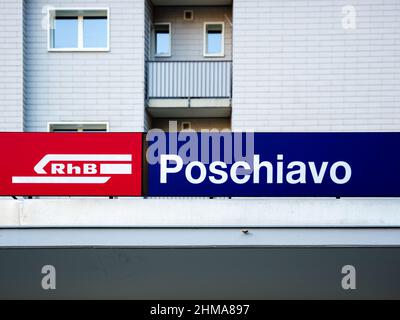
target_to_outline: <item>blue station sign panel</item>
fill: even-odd
[[[167,134],[160,131],[148,133],[146,138],[148,146],[146,156],[149,177],[147,195],[152,196],[194,196],[217,197],[400,197],[400,133],[227,133],[204,133],[184,132]]]

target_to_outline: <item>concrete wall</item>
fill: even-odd
[[[0,131],[22,131],[23,127],[23,35],[22,0],[2,0],[0,3],[0,95]]]
[[[234,0],[233,17],[234,22],[233,75],[233,104],[232,125],[233,129],[254,129],[258,131],[400,131],[400,2],[396,0],[355,0],[351,1],[339,0]],[[356,8],[356,29],[346,29],[342,28],[343,6],[350,4]]]
[[[232,27],[229,22],[232,21],[232,7],[222,7],[218,6],[212,7],[156,7],[154,9],[154,23],[161,22],[167,22],[171,23],[172,49],[172,56],[169,58],[158,58],[155,60],[213,60],[222,58],[205,58],[203,55],[204,31],[204,22],[224,22],[225,27],[225,57],[221,59],[231,60],[232,36]],[[185,21],[183,18],[184,10],[194,10],[194,17],[193,21]],[[152,53],[154,59],[154,47]]]
[[[50,2],[45,0],[25,0],[25,23],[26,42],[25,47],[25,131],[47,131],[47,122],[72,121],[78,122],[93,121],[108,121],[110,125],[110,131],[144,131],[144,1],[120,0],[113,1],[91,0],[54,0]],[[47,52],[47,30],[42,28],[43,8],[49,4],[56,7],[110,7],[110,52]]]
[[[330,199],[326,198],[312,199],[272,199],[237,199],[184,199],[180,198],[168,199],[70,199],[0,200],[0,227],[98,227],[102,226],[119,227],[222,227],[252,228],[257,227],[400,227],[399,207],[400,199]],[[316,232],[315,236],[317,241],[322,241],[321,234]]]
[[[226,129],[230,130],[230,118],[196,118],[174,119],[176,120],[168,119],[160,119],[154,118],[152,122],[153,128],[161,129],[165,131],[169,131],[169,121],[176,121],[178,130],[181,131],[183,121],[184,122],[190,122],[192,130],[199,131],[203,129],[216,129],[221,130]]]

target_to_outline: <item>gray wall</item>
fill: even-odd
[[[203,56],[204,22],[224,22],[225,26],[225,57],[222,59],[231,60],[232,36],[232,28],[229,21],[232,21],[232,8],[216,6],[212,7],[156,7],[154,9],[154,23],[161,22],[170,22],[172,25],[172,56],[169,58],[157,58],[157,60],[214,60],[219,58],[206,58]],[[194,17],[193,21],[184,21],[183,16],[184,10],[194,10]],[[154,47],[151,53],[154,59]],[[224,16],[226,15],[228,19]]]
[[[258,131],[400,131],[400,0],[355,0],[351,1],[337,0],[234,0],[234,43],[233,54],[234,68],[232,129],[254,129]],[[357,27],[353,30],[343,30],[342,25],[342,5],[351,4],[357,9]]]
[[[26,0],[25,21],[26,25],[25,94],[25,131],[47,131],[47,121],[109,121],[111,131],[143,131],[144,125],[144,1],[136,0],[99,1],[93,0],[54,0],[50,2],[45,0]],[[43,6],[48,5],[63,7],[110,7],[110,52],[65,52],[47,52],[47,32],[41,25]]]
[[[0,249],[0,261],[2,268],[0,275],[0,299],[138,299],[171,300],[286,299],[400,299],[400,293],[400,247],[384,248],[292,247],[216,247],[153,248],[143,247],[143,240],[140,240],[140,247],[117,248],[103,247],[42,248],[28,249],[14,248]],[[42,267],[50,264],[55,268],[56,290],[43,290],[42,284],[46,277],[41,273]],[[356,290],[343,290],[342,281],[347,280],[342,271],[343,267],[350,264],[355,267]],[[186,306],[183,318],[195,314],[199,310],[190,301],[179,301],[178,307]],[[211,311],[211,307],[203,305],[200,318],[212,318]],[[68,231],[71,238],[79,236],[79,230],[67,230],[55,230],[59,235]],[[253,315],[255,309],[261,315],[264,310],[250,303],[248,315]],[[128,231],[154,235],[154,229]],[[96,231],[97,235],[108,236],[104,230],[84,230],[80,233]],[[183,236],[174,230],[167,230],[169,237]],[[32,234],[32,230],[11,230],[19,234]],[[198,230],[187,230],[193,238],[198,237]],[[49,235],[49,230],[44,229],[37,231],[44,237]],[[118,229],[113,236],[120,236],[128,230]],[[150,315],[151,305],[147,305],[143,312]],[[228,233],[232,230],[224,230],[220,233]],[[172,320],[181,317],[171,315]],[[224,306],[219,305],[221,311]],[[271,230],[262,230],[267,233]]]
[[[0,5],[0,99],[0,131],[22,131],[23,125],[23,33],[22,6],[22,0],[1,0]]]

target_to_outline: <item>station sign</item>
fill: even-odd
[[[142,181],[142,133],[0,133],[0,144],[4,150],[0,161],[0,195],[5,196],[140,196]]]
[[[148,190],[148,196],[193,196],[216,197],[400,197],[400,133],[222,133],[204,133],[184,132],[167,134],[160,132],[147,134]]]
[[[166,133],[159,130],[151,130],[146,136],[146,149],[142,146],[143,133],[0,133],[0,142],[4,151],[0,161],[0,196],[99,196],[238,197],[400,197],[400,133],[300,133],[192,132]],[[142,170],[144,175],[146,189],[142,191]],[[145,161],[142,157],[144,149],[146,153]]]

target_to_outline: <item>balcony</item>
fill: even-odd
[[[232,61],[217,61],[150,61],[146,63],[147,89],[147,104],[149,112],[156,117],[182,116],[203,117],[225,117],[230,115],[231,100],[232,94]]]

